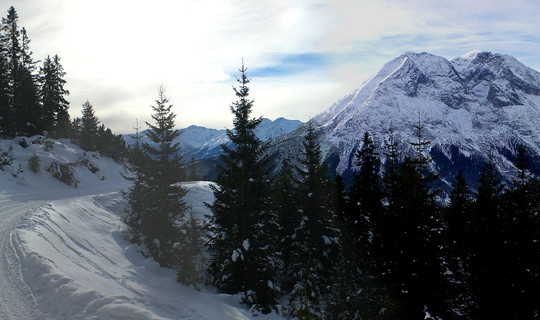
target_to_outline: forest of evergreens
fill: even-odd
[[[318,141],[316,124],[310,122],[298,158],[287,157],[278,165],[266,153],[266,147],[253,133],[262,120],[251,116],[253,103],[249,96],[247,69],[242,65],[234,92],[237,99],[229,106],[234,116],[233,128],[226,132],[233,146],[223,146],[214,193],[215,202],[207,204],[212,213],[206,224],[196,219],[183,198],[187,192],[179,183],[187,179],[177,140],[180,132],[175,126],[175,117],[164,88],[160,87],[146,135],[151,143],[144,143],[137,132],[134,146],[126,148],[123,139],[101,125],[89,101],[84,103],[81,118],[70,119],[63,69],[58,56],[48,57],[41,64],[33,60],[26,31],[18,26],[16,10],[11,6],[0,30],[0,132],[3,138],[41,134],[49,138],[68,138],[88,151],[97,151],[126,163],[133,185],[124,195],[129,205],[126,209],[127,238],[138,245],[145,255],[177,271],[177,280],[188,285],[211,283],[221,292],[242,295],[244,303],[256,313],[279,312],[298,319],[534,319],[540,318],[540,216],[540,182],[528,166],[527,155],[522,147],[518,149],[516,165],[518,174],[507,184],[503,184],[494,164],[490,161],[481,172],[477,190],[471,190],[461,173],[454,178],[447,202],[438,201],[441,190],[433,188],[438,177],[429,164],[429,141],[424,139],[420,121],[416,126],[417,138],[411,142],[412,154],[400,154],[393,133],[389,131],[384,149],[376,148],[369,133],[364,134],[355,158],[357,169],[351,186],[345,186],[338,174],[335,178],[328,173]],[[271,174],[277,165],[279,172]]]

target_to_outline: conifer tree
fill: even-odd
[[[5,75],[8,84],[6,92],[8,104],[5,113],[4,131],[9,135],[31,135],[41,132],[41,127],[40,118],[41,114],[35,77],[33,73],[35,69],[35,63],[31,57],[32,53],[29,48],[30,41],[24,28],[19,29],[18,24],[18,15],[13,6],[8,9],[8,14],[6,18],[2,18],[2,24],[0,40],[1,46],[6,55],[6,69]]]
[[[414,152],[413,157],[407,157],[397,166],[392,167],[385,184],[390,192],[387,196],[388,200],[386,223],[387,228],[382,235],[381,244],[385,249],[379,252],[377,257],[380,261],[382,279],[388,284],[389,294],[394,302],[395,310],[400,317],[411,318],[423,317],[426,311],[435,314],[442,314],[445,310],[445,306],[441,304],[444,284],[442,265],[442,255],[439,250],[441,242],[439,235],[441,231],[441,224],[435,203],[435,192],[431,191],[430,183],[434,181],[435,176],[429,169],[429,159],[425,154],[429,142],[423,138],[423,126],[419,123],[414,126],[417,131],[417,141],[410,142]]]
[[[0,36],[2,51],[6,55],[5,64],[5,71],[4,73],[6,84],[5,92],[7,103],[2,114],[4,123],[3,124],[3,130],[7,136],[12,136],[16,135],[15,106],[15,88],[20,86],[19,78],[20,42],[20,31],[18,25],[18,15],[13,6],[8,9],[8,16],[2,18],[1,38]]]
[[[296,186],[294,183],[294,176],[291,164],[290,154],[282,160],[280,169],[277,175],[274,179],[272,194],[273,207],[277,215],[278,223],[280,227],[280,237],[277,249],[281,256],[281,260],[283,264],[282,269],[285,272],[289,267],[292,262],[292,247],[295,240],[294,237],[295,225],[297,222],[297,204],[295,196]],[[280,273],[281,280],[279,282],[283,292],[289,292],[292,288],[291,279],[286,278],[285,275]]]
[[[176,265],[177,250],[183,241],[182,234],[177,226],[186,219],[187,205],[183,198],[187,192],[179,183],[185,179],[185,175],[179,154],[179,143],[174,141],[181,132],[175,128],[175,114],[171,111],[172,106],[166,96],[164,86],[159,86],[157,103],[152,108],[154,112],[152,116],[153,123],[146,123],[150,127],[146,134],[151,143],[143,143],[142,148],[146,154],[143,177],[145,181],[142,185],[144,189],[145,199],[140,215],[140,224],[143,229],[143,242],[146,247],[148,254],[163,266],[170,267]]]
[[[359,168],[359,172],[354,177],[353,184],[351,189],[352,221],[355,227],[357,255],[357,261],[365,260],[368,256],[362,257],[363,254],[368,254],[371,250],[370,245],[374,239],[370,239],[374,232],[375,225],[381,217],[383,209],[382,204],[382,189],[379,176],[380,162],[375,146],[371,137],[368,132],[365,132],[362,142],[362,147],[356,152],[357,161],[356,163]],[[383,227],[381,224],[376,227]]]
[[[141,223],[144,210],[147,207],[145,203],[146,196],[145,191],[148,187],[146,184],[146,180],[144,175],[147,164],[147,160],[142,148],[141,136],[139,132],[140,128],[137,121],[137,124],[135,128],[136,132],[133,137],[135,141],[134,145],[129,151],[128,162],[126,165],[126,169],[132,176],[126,176],[127,179],[133,182],[133,185],[123,194],[128,204],[126,211],[127,214],[124,220],[128,227],[128,232],[127,237],[129,241],[138,244],[142,244],[144,232],[143,227]]]
[[[244,293],[244,302],[263,312],[269,312],[277,301],[277,287],[275,281],[275,275],[279,260],[274,251],[278,240],[277,220],[269,199],[270,187],[268,180],[269,168],[268,159],[262,156],[264,149],[254,131],[263,118],[250,118],[253,102],[249,97],[247,70],[243,64],[240,70],[241,75],[237,80],[239,86],[233,89],[238,99],[230,106],[234,117],[232,130],[226,130],[233,147],[222,146],[223,154],[220,158],[222,164],[218,166],[217,182],[220,186],[214,189],[215,202],[209,206],[212,211],[213,236],[209,242],[209,250],[212,256],[209,271],[217,288],[224,293]]]
[[[9,135],[9,127],[10,121],[9,116],[11,112],[9,102],[9,93],[8,70],[8,66],[7,62],[1,42],[0,43],[0,136],[4,136]]]
[[[449,203],[445,209],[446,226],[445,231],[446,267],[451,272],[447,272],[450,278],[448,282],[452,284],[446,293],[447,303],[453,305],[454,317],[471,316],[471,309],[473,305],[469,283],[470,274],[467,265],[470,258],[469,252],[472,239],[471,227],[473,203],[471,196],[471,192],[466,182],[462,171],[459,171],[453,183],[449,198]]]
[[[96,151],[98,148],[98,137],[99,119],[95,114],[94,109],[91,103],[87,100],[83,105],[82,113],[82,117],[80,119],[80,130],[78,138],[81,148],[87,151]]]
[[[299,163],[295,168],[297,177],[297,195],[298,207],[295,228],[292,258],[292,263],[289,268],[290,277],[294,282],[290,296],[290,303],[296,317],[300,319],[307,319],[322,315],[323,310],[329,294],[334,268],[334,262],[339,250],[338,231],[335,225],[335,212],[331,205],[335,203],[332,198],[334,189],[322,160],[321,148],[316,139],[313,123],[309,121],[308,130],[303,142]]]
[[[472,239],[470,245],[471,256],[467,266],[470,273],[470,284],[475,307],[472,311],[473,317],[485,319],[497,317],[500,310],[493,309],[493,305],[505,305],[500,297],[504,297],[501,287],[497,285],[497,279],[503,276],[500,271],[505,269],[501,264],[506,262],[499,259],[503,248],[503,239],[501,221],[501,195],[503,188],[500,177],[495,165],[490,157],[488,162],[482,170],[479,180],[479,185],[477,189],[471,226]]]
[[[193,285],[197,288],[197,283],[202,283],[203,281],[205,259],[204,252],[204,237],[206,228],[203,224],[194,214],[191,209],[179,229],[182,234],[182,242],[177,242],[177,258],[178,262],[177,271],[177,280],[186,285]]]
[[[528,157],[524,146],[519,146],[515,165],[518,172],[511,185],[504,195],[501,213],[501,222],[504,226],[503,233],[503,249],[499,254],[499,259],[503,260],[502,265],[507,267],[501,274],[500,280],[501,292],[505,295],[500,299],[505,301],[505,305],[502,309],[505,316],[511,318],[528,319],[533,318],[540,313],[540,308],[537,302],[537,298],[540,293],[540,247],[538,241],[540,234],[540,220],[538,213],[540,206],[540,183],[530,170]]]
[[[68,111],[69,103],[65,98],[70,92],[63,88],[66,82],[63,78],[65,73],[60,63],[60,58],[56,55],[52,58],[49,56],[43,61],[43,65],[40,69],[40,95],[42,106],[42,118],[44,129],[50,131],[54,137],[67,137],[69,133],[69,124],[70,124]]]
[[[361,293],[356,295],[358,312],[364,317],[371,318],[380,316],[380,310],[391,310],[387,285],[380,276],[382,268],[379,267],[384,264],[383,254],[386,250],[385,242],[390,235],[386,233],[389,227],[386,213],[383,206],[383,185],[379,173],[381,163],[378,152],[370,135],[366,132],[362,140],[362,144],[356,153],[357,164],[359,171],[355,174],[351,191],[351,224],[354,236],[351,240],[345,242],[344,247],[348,242],[350,248],[344,251],[351,250],[354,264],[362,272],[356,276],[355,288]],[[398,155],[393,133],[390,135],[392,157],[388,156],[388,165],[392,166],[391,170],[395,170]]]

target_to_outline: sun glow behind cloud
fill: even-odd
[[[149,117],[158,86],[163,83],[175,107],[178,127],[195,124],[221,128],[231,126],[230,104],[235,98],[231,86],[235,85],[235,76],[243,58],[253,79],[251,93],[255,101],[254,116],[299,118],[304,121],[324,110],[343,95],[351,91],[385,63],[405,51],[427,51],[450,58],[478,49],[510,54],[536,69],[540,68],[540,60],[536,57],[540,47],[540,3],[529,0],[517,0],[512,2],[479,0],[474,2],[459,0],[448,2],[421,0],[400,1],[396,0],[369,1],[365,0],[256,1],[226,0],[133,1],[119,0],[70,1],[66,0],[13,0],[6,4],[15,6],[20,16],[20,25],[28,28],[35,59],[42,59],[48,54],[59,54],[67,74],[72,116],[80,116],[80,106],[87,98],[92,102],[98,115],[105,124],[120,132],[131,131],[137,117],[141,123]]]

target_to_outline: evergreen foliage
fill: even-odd
[[[179,227],[186,217],[187,205],[183,198],[187,192],[179,183],[185,179],[182,163],[179,154],[179,144],[173,141],[181,132],[175,128],[174,120],[176,116],[171,110],[172,106],[165,94],[165,90],[162,85],[158,91],[158,98],[152,108],[154,112],[152,116],[154,123],[146,123],[149,127],[147,135],[151,143],[142,143],[142,149],[147,156],[143,175],[144,181],[142,185],[145,196],[144,205],[140,213],[140,224],[143,229],[143,243],[148,251],[148,254],[163,266],[170,267],[175,265],[176,248],[175,243],[183,241]]]
[[[95,113],[94,109],[91,103],[87,100],[82,106],[82,116],[80,120],[80,126],[78,134],[78,139],[80,143],[81,148],[87,151],[97,151],[98,147],[98,134],[99,120]]]
[[[470,276],[467,264],[470,259],[469,250],[473,235],[471,233],[473,201],[470,190],[465,180],[463,173],[459,171],[453,183],[449,198],[449,202],[444,210],[446,223],[445,234],[446,266],[448,270],[450,284],[446,293],[447,299],[446,303],[454,306],[455,315],[450,315],[456,318],[465,316],[470,317],[472,305],[471,289],[469,285],[469,280]]]
[[[338,255],[339,250],[338,231],[335,226],[334,189],[322,160],[322,156],[320,146],[316,139],[313,125],[311,121],[308,125],[308,131],[304,139],[298,166],[294,167],[297,178],[296,184],[297,188],[296,195],[298,204],[297,208],[292,255],[293,262],[289,267],[288,273],[293,285],[290,294],[290,304],[295,311],[294,315],[300,319],[307,319],[323,315],[325,303],[329,296],[334,268],[333,262]]]
[[[273,206],[277,216],[277,221],[280,228],[279,233],[280,235],[277,250],[281,255],[282,267],[283,271],[279,272],[279,277],[281,278],[280,285],[284,293],[292,291],[292,278],[283,276],[293,262],[293,245],[295,241],[294,235],[295,233],[295,225],[297,222],[297,202],[295,196],[296,187],[294,177],[290,156],[286,156],[282,161],[280,169],[276,177],[274,178],[272,194]]]
[[[20,29],[18,25],[18,15],[14,7],[9,7],[7,17],[2,18],[2,26],[0,32],[0,40],[2,56],[2,65],[0,68],[3,72],[2,77],[4,79],[0,85],[5,92],[0,97],[8,105],[3,105],[2,124],[1,123],[3,133],[8,136],[23,135],[32,135],[41,132],[41,112],[35,75],[33,74],[36,62],[31,57],[32,53],[29,47],[30,40],[24,28]]]
[[[231,111],[234,115],[233,130],[228,130],[227,134],[233,147],[222,146],[224,153],[220,158],[222,165],[218,166],[217,182],[219,187],[214,188],[215,202],[209,206],[213,213],[211,218],[212,226],[208,249],[211,254],[210,273],[216,286],[221,292],[232,293],[243,293],[245,303],[267,314],[276,303],[278,288],[274,278],[279,262],[275,248],[278,240],[277,219],[275,212],[271,208],[268,178],[269,170],[268,159],[263,157],[264,148],[253,130],[261,123],[262,118],[250,118],[253,102],[249,97],[247,70],[242,64],[238,81],[239,86],[233,89],[238,100],[231,105]]]
[[[204,239],[206,227],[194,214],[191,209],[188,216],[183,221],[180,227],[182,242],[178,242],[176,243],[178,267],[177,268],[177,280],[186,285],[193,285],[197,288],[197,283],[203,283],[204,267],[205,263],[204,248]]]
[[[68,111],[69,103],[65,98],[70,92],[63,88],[66,82],[63,78],[65,74],[58,55],[55,55],[52,59],[49,55],[43,62],[43,65],[40,69],[40,75],[39,80],[41,87],[40,92],[40,96],[42,104],[42,119],[45,130],[50,131],[54,137],[69,137],[69,132],[70,124]]]
[[[471,256],[468,265],[469,272],[471,273],[471,285],[475,308],[472,312],[474,317],[483,318],[489,318],[499,311],[492,310],[492,306],[504,302],[500,300],[502,287],[497,285],[496,279],[502,276],[501,272],[504,268],[500,267],[501,260],[499,259],[503,244],[501,224],[501,193],[503,189],[500,178],[494,163],[490,160],[482,170],[479,180],[479,186],[476,193],[476,198],[471,226],[472,237],[470,245]]]
[[[118,161],[129,155],[126,147],[125,142],[121,135],[114,135],[111,130],[100,123],[99,119],[95,114],[92,104],[87,100],[83,105],[82,114],[81,118],[75,118],[70,126],[65,126],[60,123],[56,134],[60,134],[62,132],[71,132],[74,141],[80,145],[83,150],[90,151],[97,151]]]
[[[143,227],[141,224],[142,220],[143,210],[145,207],[145,196],[144,192],[147,187],[145,184],[145,168],[148,167],[146,154],[143,152],[141,138],[139,130],[138,122],[135,128],[136,132],[134,136],[135,143],[133,147],[129,150],[128,161],[126,164],[126,171],[131,173],[131,176],[126,176],[127,179],[133,182],[132,186],[123,194],[128,204],[126,211],[127,215],[125,216],[124,220],[128,227],[128,241],[141,245],[143,241]]]

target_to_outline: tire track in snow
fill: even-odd
[[[24,281],[22,274],[22,268],[18,250],[14,241],[14,229],[25,214],[42,204],[40,201],[34,201],[23,203],[11,201],[3,201],[0,202],[0,218],[2,221],[0,224],[0,241],[1,245],[0,260],[0,314],[3,319],[36,319],[41,318],[37,309],[37,305],[29,287]]]

